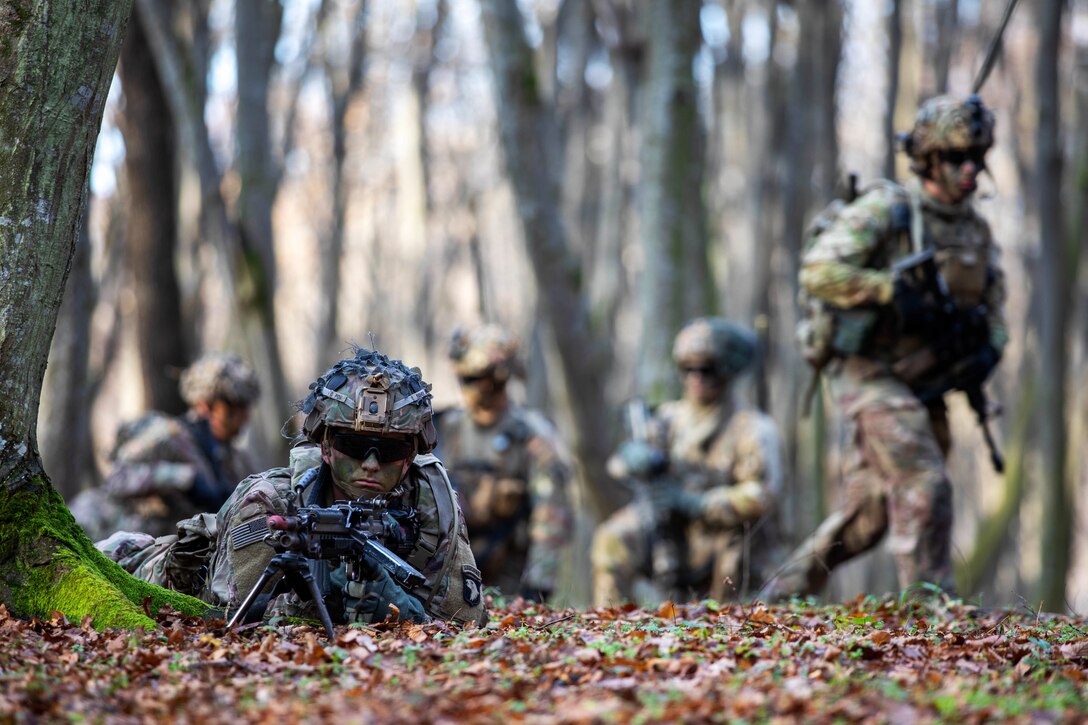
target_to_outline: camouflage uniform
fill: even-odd
[[[150,412],[121,426],[111,455],[112,469],[101,488],[83,492],[72,502],[71,510],[93,541],[118,530],[139,531],[155,536],[172,534],[179,520],[219,506],[225,501],[239,481],[254,472],[256,466],[248,452],[233,442],[223,442],[213,437],[206,419],[191,410],[183,417],[173,417],[157,412]],[[238,404],[252,404],[260,394],[255,375],[247,364],[232,355],[208,354],[185,370],[181,380],[182,395],[188,404],[223,399]]]
[[[784,481],[780,437],[771,418],[754,410],[739,410],[731,400],[727,383],[722,398],[709,406],[685,398],[662,405],[651,422],[651,436],[661,442],[668,453],[668,469],[663,476],[698,496],[699,515],[675,524],[680,530],[661,531],[647,505],[636,501],[617,512],[595,531],[591,555],[594,572],[594,602],[600,607],[638,598],[654,575],[657,537],[677,537],[683,559],[678,591],[664,591],[660,580],[649,586],[653,598],[707,596],[722,600],[755,592],[773,556],[775,540],[774,509]],[[694,333],[711,338],[709,344],[721,348],[724,335],[726,350],[722,364],[728,380],[741,372],[751,361],[754,345],[750,333],[716,318],[700,318],[685,328],[677,338],[677,353],[682,353],[686,337]],[[614,457],[609,466],[613,473],[624,472]],[[670,486],[668,480],[650,480],[648,486]],[[749,351],[738,354],[729,350],[739,346]]]
[[[901,334],[888,307],[893,300],[894,280],[890,264],[921,246],[934,249],[938,266],[959,309],[985,304],[990,346],[999,353],[1009,339],[1003,313],[1006,290],[996,247],[988,226],[968,201],[950,205],[933,199],[917,180],[903,188],[884,182],[849,205],[803,256],[799,282],[810,295],[841,309],[883,309],[869,333],[869,341],[858,353],[840,356],[829,367],[829,392],[844,424],[842,440],[850,442],[842,463],[844,490],[841,505],[787,560],[787,567],[774,581],[771,597],[819,592],[834,567],[875,546],[887,530],[901,588],[923,580],[951,588],[950,553],[952,495],[944,464],[951,443],[945,405],[939,397],[926,406],[913,391],[925,389],[926,381],[941,373],[933,343],[916,334]],[[993,119],[976,98],[961,103],[942,96],[923,105],[913,134],[906,140],[920,174],[927,156],[943,148],[988,147],[992,142]],[[910,209],[913,235],[895,227],[895,208]]]
[[[476,560],[480,567],[485,585],[497,587],[504,593],[535,597],[546,596],[555,590],[559,564],[570,538],[572,516],[567,498],[571,473],[570,456],[553,425],[539,412],[507,403],[495,423],[480,426],[465,409],[449,409],[436,417],[440,448],[439,455],[448,467],[467,520]],[[488,375],[505,381],[517,368],[516,339],[503,329],[490,325],[464,337],[456,336],[451,353],[456,371],[461,377]]]
[[[303,428],[307,438],[321,440],[327,422],[356,419],[362,431],[368,424],[364,405],[374,404],[376,430],[419,430],[420,443],[406,475],[389,495],[391,502],[415,508],[418,515],[414,546],[405,559],[426,576],[426,582],[410,592],[432,617],[462,622],[485,623],[486,614],[481,593],[481,579],[473,559],[464,520],[442,463],[427,452],[434,446],[434,428],[430,425],[429,386],[421,387],[418,375],[396,376],[407,371],[399,362],[365,357],[377,354],[361,350],[355,358],[380,373],[367,377],[334,367],[311,388],[315,391],[301,409],[308,415]],[[142,579],[190,593],[213,605],[232,611],[239,605],[271,560],[274,550],[263,541],[269,515],[286,515],[306,472],[319,467],[319,473],[300,493],[305,505],[330,505],[333,501],[333,482],[318,445],[304,444],[292,449],[290,468],[276,468],[250,477],[241,483],[215,517],[205,514],[178,523],[178,536],[152,537],[127,532],[98,543],[98,547],[129,571]],[[292,594],[278,596],[270,609],[270,613],[314,617],[315,611]],[[322,561],[313,566],[324,587],[347,585],[341,567],[330,569]],[[351,621],[363,621],[348,610],[343,616]],[[418,403],[395,408],[405,397]],[[413,379],[416,390],[413,395],[404,395]]]

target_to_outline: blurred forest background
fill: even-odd
[[[585,604],[584,549],[591,526],[625,499],[602,465],[622,435],[621,404],[636,394],[658,402],[679,392],[669,353],[674,332],[693,315],[720,314],[757,327],[765,341],[762,366],[741,384],[743,398],[771,413],[784,433],[789,474],[781,515],[792,545],[815,527],[836,496],[836,421],[819,407],[808,419],[799,414],[809,374],[794,344],[796,273],[804,225],[841,189],[848,171],[866,181],[908,173],[893,133],[910,128],[918,101],[940,92],[967,94],[1006,4],[976,0],[232,0],[136,1],[94,161],[89,204],[51,352],[40,418],[39,445],[52,482],[67,499],[102,479],[118,423],[148,408],[181,413],[176,375],[203,350],[231,349],[255,362],[265,393],[247,435],[263,466],[283,465],[287,446],[279,431],[309,383],[354,341],[421,366],[439,407],[458,403],[457,383],[445,357],[452,328],[499,321],[521,334],[529,372],[519,398],[546,410],[563,431],[580,461],[582,529],[565,599]],[[956,498],[955,554],[963,592],[984,603],[1088,611],[1088,349],[1088,275],[1083,212],[1088,199],[1088,0],[1022,2],[1007,29],[1002,56],[981,95],[997,116],[997,143],[977,202],[1003,248],[1012,343],[989,390],[1005,407],[994,427],[1009,459],[1005,477],[993,473],[979,429],[963,400],[951,401],[956,445],[950,462]],[[830,596],[894,590],[890,557],[879,552],[836,573]]]

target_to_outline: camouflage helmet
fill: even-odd
[[[926,159],[934,152],[947,149],[988,148],[993,145],[995,121],[993,113],[988,109],[978,95],[971,94],[965,100],[945,95],[932,98],[923,103],[918,111],[913,129],[900,135],[902,149],[907,155],[919,162]],[[925,165],[917,163],[911,166],[918,172]]]
[[[391,359],[376,351],[357,349],[353,357],[339,361],[310,385],[311,394],[297,405],[305,417],[301,431],[310,441],[321,443],[327,427],[349,428],[355,431],[381,435],[391,432],[409,434],[414,437],[417,453],[426,453],[434,449],[437,439],[431,404],[431,385],[425,382],[418,368],[409,368],[401,361]]]
[[[207,353],[183,371],[180,378],[180,393],[185,402],[191,406],[199,402],[209,402],[220,399],[237,404],[251,404],[256,401],[260,393],[260,386],[253,368],[236,355],[223,353]]]
[[[702,317],[689,322],[678,334],[673,345],[673,358],[677,365],[693,362],[710,362],[722,377],[731,378],[744,371],[754,361],[756,350],[756,336],[752,330],[719,317]]]
[[[501,381],[507,381],[512,375],[523,376],[523,369],[518,356],[519,342],[516,336],[508,330],[498,325],[487,325],[468,332],[456,329],[451,337],[449,353],[456,374],[461,378],[489,376]]]

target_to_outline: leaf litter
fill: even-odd
[[[227,631],[222,620],[205,621],[170,611],[160,613],[155,631],[96,631],[87,619],[75,625],[56,612],[47,620],[18,620],[0,605],[0,722],[280,721],[417,722],[559,723],[708,721],[853,722],[1082,722],[1088,719],[1088,624],[1081,619],[1006,610],[985,610],[955,602],[882,601],[866,596],[843,605],[666,603],[651,611],[631,606],[563,611],[519,600],[491,610],[490,624],[484,628],[386,622],[367,627],[337,626],[335,642],[326,641],[319,626],[271,623]]]

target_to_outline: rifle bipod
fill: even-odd
[[[240,623],[248,623],[258,621],[263,615],[271,598],[292,590],[303,600],[311,598],[317,609],[330,642],[334,640],[333,624],[307,558],[296,552],[289,551],[275,555],[227,624],[228,628]],[[273,584],[271,591],[260,607],[253,606],[270,582]]]

